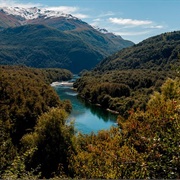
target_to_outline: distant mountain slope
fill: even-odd
[[[1,9],[0,11],[0,29],[8,28],[9,27],[14,27],[22,25],[21,24],[18,20],[18,19],[11,15],[6,15]]]
[[[138,44],[128,48],[124,49],[100,62],[95,69],[102,71],[110,70],[137,69],[144,69],[163,70],[169,69],[171,65],[173,65],[180,66],[180,31],[176,31],[174,32],[170,32],[149,38],[143,41]]]
[[[76,73],[85,68],[90,68],[96,65],[98,61],[104,57],[98,52],[94,50],[91,46],[80,39],[79,37],[59,31],[59,30],[42,25],[25,25],[27,26],[22,26],[14,28],[9,28],[1,32],[0,33],[0,64],[24,64],[28,66],[35,67],[60,67],[66,68]]]
[[[5,29],[0,34],[0,64],[14,64],[21,63],[35,67],[56,67],[67,68],[74,72],[78,72],[84,69],[90,69],[106,57],[114,53],[123,48],[131,46],[135,43],[124,39],[120,36],[117,36],[111,33],[107,33],[105,34],[95,29],[85,22],[69,14],[65,14],[61,12],[36,8],[37,7],[31,8],[5,7],[0,9],[0,29]],[[5,30],[8,26],[10,29]],[[13,29],[10,27],[18,27]]]
[[[96,29],[95,29],[87,23],[77,18],[71,18],[73,17],[68,18],[62,17],[47,18],[42,17],[35,19],[31,19],[26,22],[29,24],[42,24],[50,26],[58,29],[62,31],[70,33],[80,37],[82,40],[87,42],[91,44],[96,50],[100,50],[103,55],[108,56],[111,54],[116,52],[121,49],[134,45],[134,43],[130,41],[126,40],[124,40],[121,36],[115,35],[112,33],[104,33]]]

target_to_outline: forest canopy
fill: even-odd
[[[5,179],[33,179],[50,178],[55,179],[59,178],[112,179],[157,179],[168,178],[176,179],[180,178],[179,169],[180,152],[179,148],[180,130],[180,77],[164,79],[161,86],[157,86],[158,91],[151,90],[151,94],[145,104],[146,108],[142,110],[138,108],[130,110],[128,117],[118,116],[117,122],[118,126],[106,131],[104,130],[100,131],[96,134],[84,135],[80,133],[76,134],[73,124],[67,123],[68,114],[71,110],[71,105],[69,101],[61,101],[53,89],[48,84],[44,77],[41,70],[36,70],[25,67],[17,67],[1,66],[0,88],[0,178]],[[102,95],[108,92],[112,98],[118,94],[128,98],[133,93],[131,89],[138,89],[138,84],[134,85],[131,81],[127,84],[107,83],[110,76],[106,75],[104,81],[99,83],[98,92]],[[148,87],[155,81],[150,82],[146,80],[141,82],[148,82],[143,86]],[[111,85],[117,88],[112,90]],[[97,76],[92,82],[96,82]],[[90,80],[88,76],[83,76],[86,78]],[[143,76],[145,80],[148,77]],[[126,77],[126,72],[123,77]]]
[[[156,91],[160,90],[160,86],[164,83],[168,76],[172,78],[177,75],[177,71],[163,71],[143,70],[139,69],[135,70],[128,69],[130,70],[116,70],[104,72],[97,72],[93,71],[85,72],[84,73],[81,78],[77,80],[74,84],[74,88],[76,88],[82,98],[89,101],[94,104],[100,104],[103,108],[107,109],[108,108],[116,112],[125,117],[129,116],[129,112],[132,108],[136,109],[141,108],[139,109],[146,110],[146,104],[150,97],[150,95],[155,89]]]
[[[62,120],[64,126],[65,116],[63,114],[69,113],[71,110],[71,105],[69,101],[61,101],[58,96],[53,89],[48,83],[55,80],[66,80],[70,78],[72,74],[68,70],[54,69],[42,69],[44,70],[35,69],[19,66],[0,66],[0,123],[1,127],[0,129],[1,139],[0,150],[1,154],[0,163],[0,173],[1,175],[14,160],[21,155],[21,138],[27,133],[33,132],[35,126],[38,120],[43,114],[51,111],[55,108],[62,113]]]
[[[112,128],[108,131],[101,130],[97,135],[92,134],[88,136],[79,135],[76,142],[77,154],[73,158],[72,164],[71,166],[75,173],[75,177],[101,179],[161,179],[165,178],[173,179],[180,178],[180,168],[179,164],[180,156],[179,142],[180,136],[180,79],[176,78],[175,80],[167,79],[160,88],[160,92],[154,92],[147,104],[147,111],[133,110],[130,112],[130,116],[126,119],[119,116],[118,119],[118,128]]]
[[[170,32],[161,34],[147,39],[135,45],[121,50],[113,55],[106,58],[97,65],[93,70],[89,71],[83,71],[82,76],[74,85],[78,92],[81,97],[95,104],[100,104],[103,108],[108,109],[115,111],[121,115],[127,117],[129,113],[128,112],[131,108],[145,110],[147,101],[149,100],[150,96],[154,90],[159,91],[161,86],[167,78],[174,78],[178,75],[179,71],[180,63],[180,45],[180,31]],[[99,86],[106,86],[106,90],[104,90]],[[112,91],[117,91],[120,93],[112,93]],[[120,88],[116,86],[122,86]]]

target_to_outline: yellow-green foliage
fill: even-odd
[[[33,133],[29,134],[26,134],[22,139],[22,143],[25,149],[37,148],[37,150],[33,153],[32,158],[28,160],[27,167],[34,168],[40,166],[40,172],[42,172],[42,176],[49,177],[51,177],[52,173],[59,175],[65,174],[64,173],[64,172],[68,174],[68,158],[72,152],[73,150],[72,139],[73,131],[74,131],[72,126],[68,125],[65,124],[66,119],[67,117],[67,113],[62,109],[56,108],[52,108],[49,112],[45,113],[41,116],[40,116],[34,129],[35,129]]]
[[[131,108],[145,110],[146,108],[146,104],[149,99],[149,95],[155,90],[159,90],[160,87],[167,78],[168,77],[174,77],[177,73],[173,71],[156,71],[150,70],[138,69],[136,70],[124,70],[100,71],[84,72],[82,77],[75,82],[74,86],[79,93],[79,95],[87,101],[87,100],[94,104],[98,103],[104,108],[108,108],[112,110],[118,111],[121,116],[128,117],[128,112]]]
[[[179,164],[180,160],[180,150],[179,146],[180,134],[180,79],[167,79],[165,83],[159,88],[159,92],[155,92],[151,95],[144,111],[140,109],[130,110],[128,118],[118,116],[118,127],[114,127],[107,131],[101,131],[97,134],[83,135],[82,134],[74,135],[74,131],[73,126],[66,123],[67,113],[71,108],[69,101],[62,103],[52,89],[33,71],[27,68],[2,68],[0,79],[0,93],[1,102],[0,111],[0,178],[10,178],[15,179],[19,178],[26,179],[49,178],[84,178],[93,179],[97,178],[110,179],[161,179],[180,178],[180,168]],[[112,98],[111,96],[115,91],[110,88],[111,86],[101,81],[103,85],[99,90],[103,94],[104,91],[110,93],[98,98],[99,100],[108,101]],[[90,78],[84,76],[82,81],[77,87],[89,89]],[[113,97],[114,103],[120,99]],[[138,91],[136,93],[142,89],[137,87]],[[95,77],[92,82],[96,82]]]
[[[34,127],[36,124],[39,117],[44,113],[51,111],[51,108],[60,108],[61,110],[58,114],[62,113],[62,117],[62,118],[66,118],[63,115],[67,113],[64,111],[70,112],[72,107],[69,101],[62,102],[57,95],[54,90],[47,82],[52,81],[55,76],[63,79],[67,75],[62,73],[66,70],[54,70],[57,72],[52,77],[48,77],[53,74],[53,69],[47,70],[41,70],[18,66],[0,66],[0,179],[2,174],[4,174],[4,178],[8,174],[12,177],[18,177],[22,178],[26,170],[25,165],[25,159],[21,159],[17,158],[26,153],[23,149],[21,150],[20,140],[23,136],[25,134],[29,132],[33,132]],[[18,168],[19,164],[23,165],[21,169]],[[28,153],[31,149],[26,149]],[[64,126],[64,122],[62,122],[62,126]],[[36,142],[34,137],[34,143]],[[45,118],[46,114],[44,114]],[[31,148],[35,148],[34,146]]]
[[[2,175],[1,177],[4,179],[34,179],[32,180],[36,179],[39,179],[41,174],[42,173],[36,172],[36,170],[27,171],[26,169],[25,160],[29,158],[33,153],[36,149],[35,147],[34,149],[30,149],[28,150],[24,153],[20,155],[17,155],[13,160],[11,164],[10,164]]]
[[[180,131],[180,81],[178,77],[176,80],[168,79],[163,85],[160,93],[155,92],[151,97],[149,101],[145,112],[139,111],[131,111],[128,120],[119,117],[118,122],[120,128],[113,128],[109,131],[102,131],[95,135],[86,136],[80,135],[77,138],[77,154],[73,158],[72,164],[71,166],[74,171],[76,177],[85,178],[108,178],[119,179],[124,178],[128,179],[133,178],[133,179],[156,178],[179,178],[179,171],[180,151],[179,147]]]
[[[49,85],[45,83],[44,76],[40,76],[42,75],[41,71],[31,69],[23,67],[19,67],[1,66],[0,69],[1,74],[0,79],[0,99],[1,103],[0,110],[0,119],[4,122],[8,121],[11,125],[11,132],[13,135],[13,139],[17,142],[20,137],[24,134],[27,129],[33,128],[39,115],[40,115],[44,112],[48,111],[48,108],[62,106],[58,96],[55,92]]]

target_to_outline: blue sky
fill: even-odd
[[[171,31],[180,30],[180,0],[0,0],[0,5],[15,6],[22,6],[26,7],[33,6],[44,7],[48,9],[57,9],[65,13],[69,13],[94,26],[107,29],[109,31],[122,36],[125,39],[127,39],[137,43],[149,37],[163,33]]]

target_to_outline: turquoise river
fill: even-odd
[[[61,100],[68,99],[71,101],[72,105],[72,111],[69,117],[68,118],[69,121],[74,121],[75,128],[78,133],[78,131],[84,134],[88,134],[92,132],[96,133],[100,130],[106,129],[110,129],[111,126],[116,126],[116,121],[117,115],[115,115],[105,110],[100,107],[86,103],[79,97],[78,96],[77,92],[72,89],[73,85],[73,81],[77,78],[77,76],[73,76],[75,77],[70,81],[66,82],[55,82],[50,85],[55,89],[55,90],[58,94]]]

